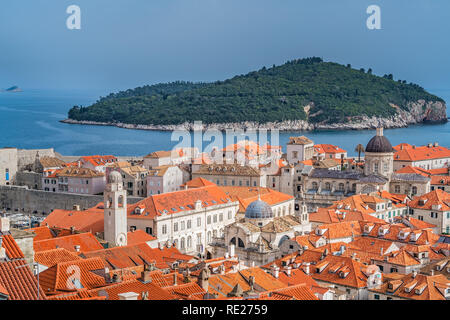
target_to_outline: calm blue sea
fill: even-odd
[[[13,147],[29,149],[53,147],[58,152],[64,155],[112,154],[120,156],[130,155],[141,156],[157,150],[169,150],[177,143],[171,141],[171,132],[165,132],[121,129],[114,127],[71,125],[58,122],[67,117],[67,111],[74,105],[82,105],[86,106],[96,101],[98,97],[107,92],[72,91],[68,92],[56,91],[28,90],[21,93],[0,93],[0,147]],[[406,128],[385,130],[385,135],[389,138],[393,145],[403,142],[419,145],[431,142],[437,142],[445,146],[450,146],[450,123],[438,125],[419,125]],[[280,143],[284,146],[291,135],[305,134],[316,143],[329,143],[337,145],[347,150],[350,155],[355,155],[354,148],[359,143],[366,144],[375,133],[374,130],[344,131],[286,132],[280,134]],[[450,90],[430,90],[435,94],[450,102]]]

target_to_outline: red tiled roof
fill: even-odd
[[[2,246],[5,250],[7,257],[12,260],[15,259],[23,259],[24,255],[22,251],[14,239],[11,235],[5,235],[1,236],[0,234],[0,236],[2,239]]]
[[[394,157],[394,161],[419,161],[424,160],[433,159],[450,158],[450,149],[440,146],[433,147],[423,146],[418,147],[414,146],[412,147],[396,148],[397,152],[395,152]]]
[[[36,252],[34,256],[34,261],[38,263],[47,267],[51,267],[59,263],[71,261],[75,260],[79,260],[83,259],[74,253],[67,250],[63,248],[54,249],[45,251]]]
[[[119,300],[119,294],[125,293],[132,292],[139,294],[138,300],[142,300],[144,295],[146,295],[148,300],[178,300],[175,296],[151,282],[149,283],[143,283],[138,280],[133,280],[129,281],[125,281],[117,284],[110,285],[106,287],[94,289],[89,292],[95,296],[105,296],[107,300]]]
[[[436,189],[426,194],[416,197],[407,204],[411,208],[430,210],[446,211],[450,210],[450,194],[440,189]],[[432,209],[433,205],[439,205],[442,207],[439,209]]]
[[[38,300],[38,286],[37,281],[30,268],[26,264],[25,260],[21,259],[5,262],[0,262],[0,286],[6,290],[10,300]],[[40,300],[45,300],[46,298],[44,291],[40,288],[39,290]]]
[[[77,252],[74,246],[80,246],[80,252],[86,252],[98,250],[103,249],[103,247],[95,237],[90,233],[84,233],[80,234],[77,234],[56,238],[46,240],[36,241],[33,244],[35,252],[50,250],[60,248],[64,248],[69,251],[73,252]]]
[[[217,185],[210,181],[200,177],[196,178],[187,182],[180,187],[197,188],[207,186],[215,186]]]
[[[135,231],[127,233],[127,244],[129,245],[133,245],[141,243],[147,243],[145,242],[156,240],[156,238],[150,235],[144,231],[142,230],[135,230]]]
[[[436,176],[431,176],[431,185],[450,185],[450,176],[444,176],[434,175]]]
[[[102,166],[108,163],[112,163],[117,161],[117,159],[115,156],[109,155],[103,156],[99,155],[96,155],[92,156],[84,156],[79,159],[81,162],[86,163],[90,163],[94,166]]]
[[[101,258],[89,258],[87,259],[75,260],[67,262],[58,263],[58,264],[40,273],[39,278],[40,285],[47,294],[71,291],[75,291],[78,289],[76,279],[80,285],[81,283],[82,288],[91,289],[105,286],[106,282],[104,277],[96,274],[92,271],[99,271],[105,269],[105,265]]]
[[[431,176],[431,172],[428,170],[423,169],[419,167],[407,166],[396,171],[396,173],[405,174],[412,173],[421,175],[426,177],[430,177]]]
[[[318,154],[327,153],[333,154],[342,153],[346,153],[347,151],[337,146],[330,144],[318,144],[314,146],[316,152],[320,153]]]
[[[87,210],[82,211],[64,210],[55,210],[47,216],[45,220],[40,224],[43,226],[47,225],[50,227],[56,227],[64,229],[69,229],[72,227],[74,227],[76,231],[83,232],[92,232],[93,234],[104,231],[104,210],[103,203],[100,203],[94,207]]]
[[[173,214],[193,210],[195,207],[195,203],[197,200],[201,200],[203,208],[217,205],[227,203],[232,200],[220,188],[214,185],[209,186],[160,194],[151,196],[134,204],[128,206],[128,218],[137,219],[152,219],[157,216],[160,216],[164,214]],[[136,214],[135,211],[136,207],[143,205],[145,208],[142,214]]]

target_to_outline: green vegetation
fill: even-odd
[[[356,70],[349,65],[345,66],[325,61],[316,57],[291,61],[283,65],[266,68],[226,80],[212,83],[201,83],[179,82],[146,86],[113,94],[99,100],[91,106],[87,107],[74,106],[69,112],[69,119],[103,122],[118,122],[136,124],[158,125],[177,124],[199,120],[205,123],[215,123],[253,121],[261,123],[288,120],[307,120],[312,123],[343,122],[349,117],[365,115],[370,116],[389,116],[395,114],[397,110],[390,103],[407,110],[407,103],[421,99],[428,101],[443,101],[442,99],[430,94],[418,85],[395,80],[392,74],[381,77],[373,75],[370,67],[366,73],[364,69]],[[311,103],[309,113],[305,114],[304,107]]]

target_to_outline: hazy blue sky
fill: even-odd
[[[360,68],[372,68],[376,74],[393,73],[395,78],[415,82],[431,90],[450,90],[450,1],[446,0],[338,0],[85,0],[10,0],[0,2],[0,89],[15,84],[25,88],[56,88],[93,89],[107,92],[147,84],[177,80],[210,81],[226,78],[296,58],[315,56]],[[367,30],[366,25],[366,8],[372,4],[380,5],[382,12],[382,30]],[[80,5],[82,12],[82,30],[68,30],[66,26],[66,8],[72,4]]]

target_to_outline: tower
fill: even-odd
[[[377,128],[376,136],[371,139],[367,145],[365,149],[365,162],[364,173],[366,176],[374,174],[377,175],[382,176],[389,179],[393,171],[393,159],[394,151],[391,144],[387,138],[383,134],[383,128]]]
[[[116,171],[112,171],[108,177],[106,188],[104,192],[104,238],[110,246],[116,247],[117,246],[127,246],[127,203],[126,192],[123,188],[122,178],[120,173]]]
[[[302,202],[300,207],[300,211],[298,214],[298,216],[300,219],[301,224],[305,224],[309,223],[309,216],[307,206],[305,202]]]

